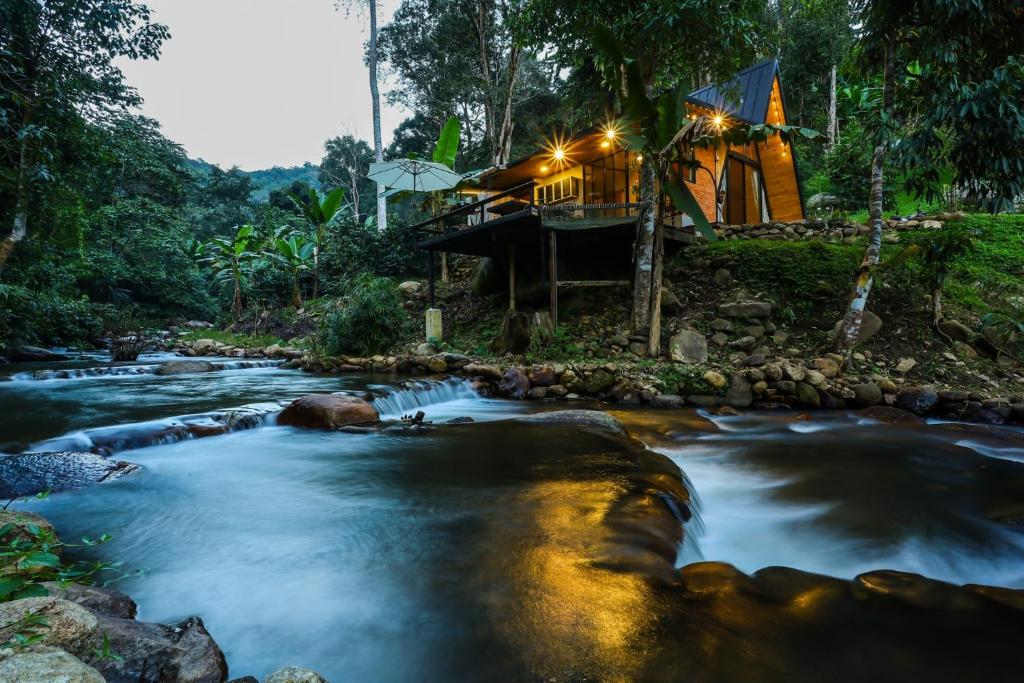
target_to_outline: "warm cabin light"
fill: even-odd
[[[600,145],[601,147],[606,149],[610,147],[610,143],[609,140],[603,140]]]
[[[721,115],[717,115],[713,117],[713,122],[715,126],[720,128],[722,125],[724,120],[722,116]]]
[[[636,158],[636,162],[639,164],[643,162],[643,155],[641,154],[637,154]]]
[[[565,159],[565,150],[561,147],[556,147],[553,152],[553,157],[555,161],[560,162]]]
[[[540,167],[540,172],[543,173],[547,173],[549,169],[548,166],[544,165]]]
[[[605,130],[604,134],[606,139],[609,141],[613,140],[617,137],[618,133],[614,127],[608,126]]]

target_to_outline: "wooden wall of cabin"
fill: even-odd
[[[757,145],[772,220],[783,221],[799,220],[804,218],[803,210],[800,198],[796,169],[790,145],[784,143],[776,136],[763,143]],[[766,122],[771,124],[786,125],[779,82],[776,77],[774,84]]]

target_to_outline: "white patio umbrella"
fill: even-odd
[[[462,180],[462,176],[440,163],[415,159],[400,159],[394,161],[369,164],[368,178],[375,181],[385,190],[404,190],[416,192],[426,192],[453,188]]]

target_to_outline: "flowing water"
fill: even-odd
[[[227,655],[233,675],[263,675],[285,664],[310,666],[334,681],[565,680],[626,680],[639,677],[645,660],[672,640],[653,626],[662,605],[649,577],[659,575],[663,543],[678,543],[669,509],[686,518],[681,498],[666,480],[684,474],[693,512],[676,558],[670,545],[668,567],[705,559],[729,562],[747,572],[778,564],[845,578],[879,567],[917,572],[942,580],[1024,587],[1024,534],[1020,533],[1024,495],[1024,437],[1012,430],[938,425],[874,425],[852,415],[715,417],[691,411],[616,410],[613,414],[644,444],[596,429],[534,424],[508,418],[570,406],[481,399],[462,381],[344,375],[318,376],[272,367],[232,366],[217,372],[163,377],[138,369],[166,359],[146,359],[110,373],[62,371],[104,365],[92,359],[37,368],[10,368],[0,380],[0,452],[85,448],[140,464],[143,471],[90,489],[59,493],[29,506],[51,519],[66,538],[109,532],[115,540],[89,552],[143,572],[118,585],[140,603],[139,619],[166,623],[198,613]],[[275,425],[278,406],[303,393],[338,391],[372,395],[383,417],[396,419],[422,410],[435,426],[354,433],[308,431]],[[659,515],[643,502],[651,490],[666,504]],[[209,438],[200,426],[230,422],[232,428]],[[442,425],[445,420],[469,416],[477,423]],[[250,420],[230,420],[243,405]]]

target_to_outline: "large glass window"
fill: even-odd
[[[629,166],[630,156],[626,151],[620,151],[583,166],[583,202],[587,204],[622,204],[632,201],[629,182],[631,173]]]

